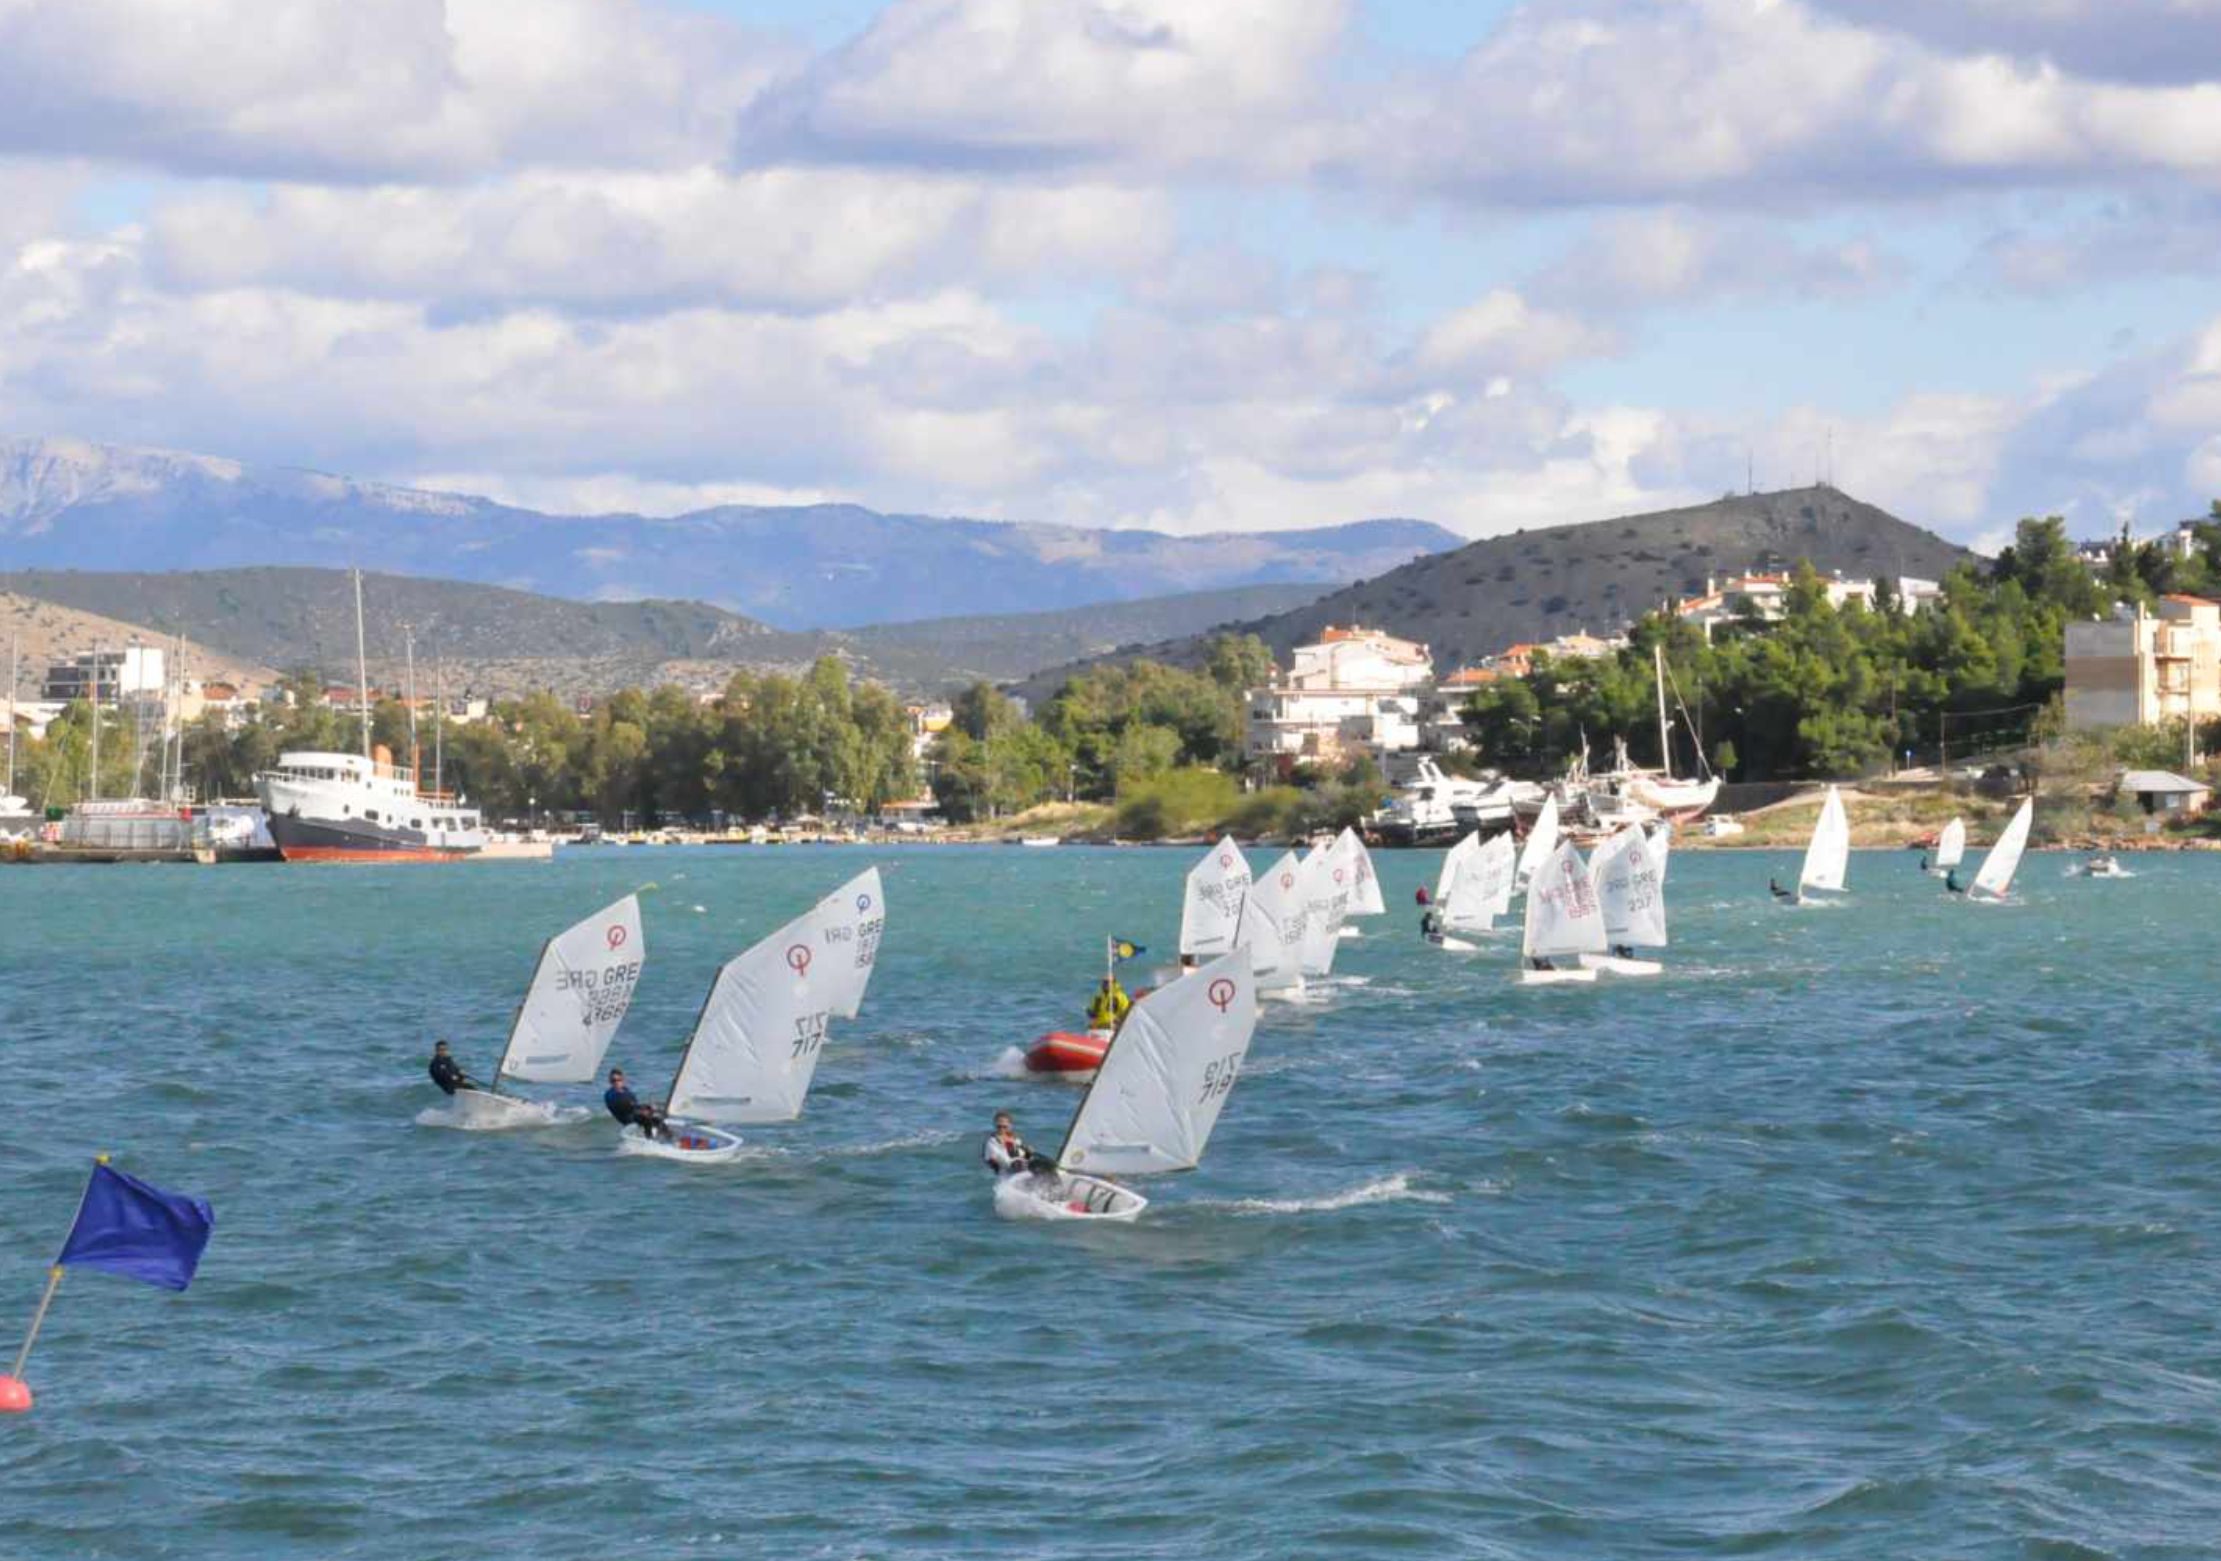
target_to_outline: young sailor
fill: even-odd
[[[1041,1159],[1016,1134],[1011,1115],[1006,1111],[996,1113],[992,1132],[988,1136],[983,1147],[983,1164],[998,1177],[1022,1174],[1038,1168]]]
[[[1769,882],[1769,888],[1775,900],[1787,902],[1796,900],[1798,897],[1796,893],[1782,888],[1776,880],[1770,877]]]
[[[451,1054],[448,1041],[440,1040],[435,1043],[434,1053],[428,1064],[428,1072],[431,1079],[445,1094],[452,1096],[460,1089],[476,1089],[481,1087],[470,1078]]]
[[[1440,945],[1444,938],[1444,920],[1440,907],[1434,904],[1429,890],[1422,886],[1417,891],[1416,898],[1419,905],[1423,907],[1420,928],[1423,939],[1433,945]]]
[[[650,1138],[667,1136],[667,1125],[663,1111],[654,1105],[640,1101],[628,1087],[622,1068],[612,1068],[608,1076],[609,1086],[603,1097],[606,1109],[623,1126],[638,1126]]]
[[[1946,870],[1945,885],[1947,892],[1953,895],[1964,895],[1966,891],[1956,878],[1956,866]]]

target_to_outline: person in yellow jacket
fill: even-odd
[[[1113,975],[1106,975],[1102,980],[1088,1007],[1087,1014],[1090,1029],[1115,1032],[1131,1007],[1131,999],[1121,987]]]

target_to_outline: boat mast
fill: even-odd
[[[413,626],[404,624],[405,653],[405,688],[408,705],[410,774],[412,791],[421,793],[419,753],[413,654]]]
[[[96,642],[92,661],[91,750],[90,800],[97,802],[99,798],[101,652]]]
[[[370,707],[368,697],[361,582],[360,569],[351,570],[353,587],[358,660],[358,710],[361,729],[361,750],[366,763],[372,759]]]
[[[443,794],[443,775],[444,687],[444,657],[435,660],[435,715],[434,724],[435,746],[435,795]]]
[[[1661,768],[1663,778],[1671,780],[1673,772],[1670,750],[1669,731],[1665,693],[1665,678],[1662,643],[1654,643],[1654,671]]]

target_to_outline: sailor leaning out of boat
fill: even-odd
[[[998,1177],[1021,1174],[1037,1169],[1040,1159],[1017,1135],[1011,1115],[1007,1111],[995,1113],[992,1132],[987,1136],[983,1149],[983,1163]]]

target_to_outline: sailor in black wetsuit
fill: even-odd
[[[1796,893],[1783,889],[1775,879],[1769,878],[1769,888],[1773,897],[1778,901],[1789,902],[1795,901],[1798,897]]]
[[[1946,869],[1945,885],[1947,892],[1953,895],[1964,895],[1966,891],[1956,878],[1956,867]]]
[[[609,1074],[609,1086],[604,1095],[605,1107],[621,1125],[639,1127],[646,1137],[668,1137],[666,1120],[662,1110],[652,1104],[641,1102],[628,1087],[623,1070],[614,1067]]]
[[[476,1081],[470,1078],[450,1053],[449,1043],[444,1040],[435,1042],[434,1053],[428,1065],[429,1077],[445,1094],[452,1096],[460,1089],[480,1089]]]

